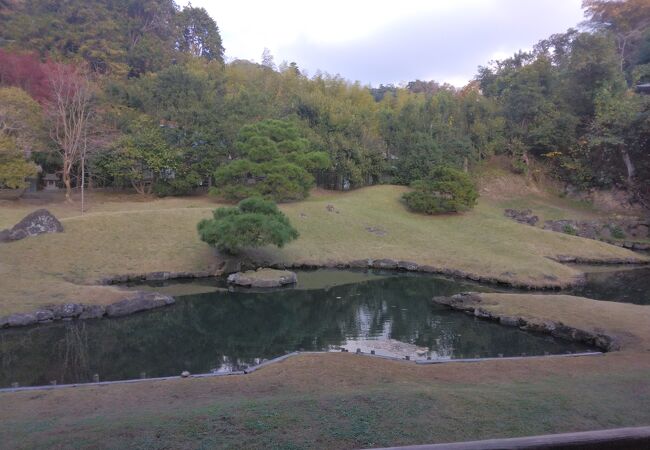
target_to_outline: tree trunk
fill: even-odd
[[[70,161],[64,161],[64,165],[62,177],[66,190],[65,197],[67,202],[72,203],[71,192],[71,173],[72,165]]]
[[[81,159],[81,183],[80,187],[81,193],[81,215],[83,216],[84,212],[85,202],[85,194],[84,190],[85,178],[85,155],[83,155]],[[85,154],[85,149],[84,152]]]
[[[526,168],[525,171],[525,175],[528,180],[531,178],[530,162],[528,154],[526,151],[524,151],[521,158]]]
[[[628,37],[624,36],[620,38],[623,42],[619,45],[620,51],[620,69],[623,73],[624,69],[625,57],[625,53],[627,41],[627,38]]]
[[[627,151],[624,146],[621,146],[620,149],[622,155],[623,161],[626,167],[627,173],[627,181],[629,185],[631,185],[635,176],[635,169],[628,152]]]
[[[145,190],[144,183],[139,183],[132,180],[131,179],[131,183],[134,188],[138,194],[143,195],[145,195]]]

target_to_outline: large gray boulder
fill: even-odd
[[[55,319],[69,319],[78,317],[83,311],[83,307],[81,304],[73,303],[67,303],[54,306],[50,308],[52,312]]]
[[[31,313],[18,313],[10,315],[6,319],[6,326],[13,327],[27,326],[32,325],[38,322],[36,315]]]
[[[372,267],[373,261],[370,259],[357,259],[359,260],[354,260],[349,262],[349,264],[348,264],[350,268],[363,268],[363,269],[367,268]]]
[[[38,322],[48,322],[54,320],[54,315],[52,311],[47,309],[42,309],[44,310],[38,310],[34,312],[34,314]]]
[[[103,317],[106,312],[106,308],[101,305],[84,305],[83,312],[79,315],[79,319],[94,319]]]
[[[401,270],[412,271],[418,271],[420,266],[416,263],[408,261],[398,261],[397,267]]]
[[[521,210],[513,209],[504,209],[504,215],[520,223],[527,224],[533,226],[539,221],[539,217],[533,214],[532,210],[528,209]]]
[[[105,312],[108,317],[119,317],[129,315],[136,312],[148,310],[168,305],[175,303],[174,298],[156,293],[151,293],[139,292],[133,297],[128,298],[109,305],[106,307]]]
[[[372,267],[376,269],[388,269],[390,270],[398,268],[398,262],[391,259],[377,259],[379,260],[374,260],[372,264]]]
[[[263,288],[269,288],[278,287],[289,284],[293,284],[297,282],[297,275],[293,272],[285,270],[279,270],[266,268],[262,268],[255,271],[239,272],[229,275],[227,279],[228,283],[246,287]]]
[[[0,242],[16,241],[31,236],[35,236],[40,234],[62,232],[64,231],[63,226],[57,218],[45,209],[40,209],[31,213],[25,217],[11,229],[7,229],[0,231]]]

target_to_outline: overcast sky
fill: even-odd
[[[391,0],[331,0],[318,2],[286,0],[233,0],[229,1],[193,0],[191,5],[204,7],[216,21],[220,29],[228,60],[240,58],[259,62],[264,48],[269,48],[276,62],[294,61],[311,75],[317,70],[340,75],[347,79],[373,85],[406,82],[416,79],[431,80],[462,86],[475,75],[477,67],[491,60],[504,58],[521,49],[529,49],[538,41],[554,33],[562,32],[582,21],[581,0]]]

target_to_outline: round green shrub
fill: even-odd
[[[447,167],[437,167],[432,170],[426,179],[414,181],[411,185],[413,191],[403,194],[403,199],[410,210],[427,214],[439,214],[453,212],[460,212],[468,210],[475,206],[478,197],[478,193],[475,185],[471,179],[466,173]]]
[[[200,239],[221,251],[232,254],[238,253],[245,248],[252,248],[270,245],[281,247],[298,237],[298,232],[290,223],[288,219],[277,207],[273,202],[264,200],[258,196],[242,200],[237,207],[225,207],[216,209],[213,213],[213,219],[205,219],[200,222],[197,227]]]

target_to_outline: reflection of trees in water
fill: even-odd
[[[77,322],[65,327],[64,338],[55,344],[55,355],[58,351],[61,361],[60,376],[54,380],[85,380],[90,379],[91,375],[88,339],[85,322]]]
[[[0,381],[3,386],[15,381],[23,385],[39,385],[48,384],[53,381],[59,383],[77,380],[90,380],[93,373],[92,368],[93,357],[90,340],[84,322],[67,322],[23,329],[13,329],[0,332]]]
[[[518,330],[490,324],[432,305],[432,295],[447,295],[467,289],[462,283],[423,277],[393,277],[385,279],[334,287],[327,290],[280,290],[267,293],[239,292],[219,292],[183,297],[174,306],[118,319],[53,324],[24,330],[7,330],[0,332],[0,386],[17,380],[22,384],[45,384],[56,378],[58,382],[89,381],[95,372],[102,380],[136,378],[144,371],[149,376],[175,375],[184,370],[199,373],[217,369],[236,369],[296,350],[321,350],[344,344],[348,337],[380,336],[433,349],[443,356],[467,357],[526,352],[563,351],[565,347],[552,340],[548,341],[533,337]]]

